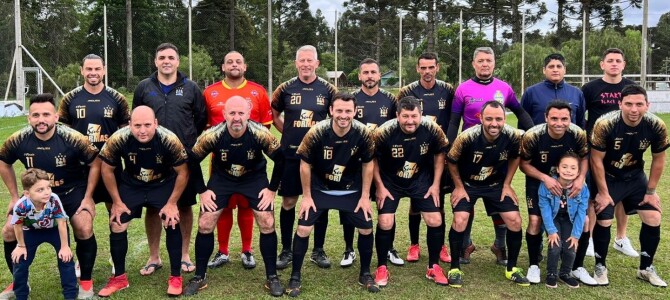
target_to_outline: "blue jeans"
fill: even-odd
[[[28,284],[29,268],[34,259],[37,248],[43,243],[48,243],[52,245],[56,251],[56,256],[61,247],[58,228],[54,227],[49,229],[42,229],[24,230],[23,232],[27,253],[27,259],[21,258],[18,263],[14,265],[13,276],[14,274],[14,291],[17,300],[23,300],[28,298],[29,292]],[[75,269],[73,259],[66,263],[58,258],[58,265],[63,293],[65,299],[76,299],[78,292],[77,281],[75,273]],[[68,245],[69,243],[69,235],[68,237]]]

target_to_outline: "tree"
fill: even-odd
[[[199,83],[203,86],[213,83],[219,76],[220,72],[218,68],[214,66],[212,58],[204,47],[199,45],[192,45],[192,54],[193,80]],[[192,59],[185,55],[180,55],[180,66],[179,68],[182,73],[188,74],[189,70],[189,61]]]
[[[650,30],[651,35],[650,42],[652,47],[651,60],[652,72],[656,74],[661,73],[668,74],[668,70],[663,70],[664,65],[668,64],[663,61],[670,59],[670,12],[661,15],[656,27]]]
[[[513,44],[509,51],[505,52],[501,56],[496,62],[496,75],[501,79],[507,81],[514,89],[518,96],[524,92],[521,89],[521,44]],[[542,71],[544,66],[544,59],[547,55],[558,52],[554,48],[533,44],[526,44],[525,49],[524,75],[525,89],[529,86],[542,81],[545,79]],[[566,67],[573,71],[575,66],[579,66],[578,61],[570,61],[566,60]]]

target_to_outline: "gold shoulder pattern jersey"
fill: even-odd
[[[357,103],[355,118],[366,125],[369,129],[373,130],[380,126],[385,122],[396,117],[396,101],[395,96],[386,90],[380,89],[373,96],[366,95],[360,88],[353,93]]]
[[[455,91],[452,85],[437,79],[435,85],[430,89],[426,89],[417,81],[401,88],[397,97],[397,102],[406,96],[413,96],[421,100],[422,110],[422,114],[437,123],[445,133],[447,132]]]

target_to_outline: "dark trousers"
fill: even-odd
[[[573,225],[567,213],[564,214],[558,213],[554,219],[553,222],[558,231],[559,238],[559,242],[558,246],[552,244],[548,246],[547,265],[547,274],[556,274],[558,275],[569,274],[572,268],[576,253],[574,248],[569,248],[569,243],[565,242],[571,235]],[[559,257],[561,261],[560,273],[557,274],[558,263]]]
[[[27,259],[21,258],[17,264],[14,264],[14,291],[17,300],[27,299],[29,294],[28,282],[29,272],[29,268],[34,259],[37,248],[43,243],[49,243],[54,247],[57,257],[61,246],[58,228],[54,227],[49,229],[24,230],[23,232],[27,253]],[[77,281],[75,273],[75,269],[73,259],[66,263],[58,258],[58,265],[63,293],[64,299],[73,299],[77,297],[78,292]],[[69,243],[69,235],[68,237],[68,245]],[[48,272],[50,270],[43,270]]]

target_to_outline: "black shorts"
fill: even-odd
[[[82,186],[78,187],[74,187],[66,192],[57,193],[61,201],[64,210],[68,217],[72,218],[81,205],[81,203],[86,193],[86,186]]]
[[[528,215],[532,215],[541,217],[541,212],[539,206],[539,196],[538,194],[539,190],[539,186],[538,184],[526,182],[525,188],[527,208],[528,210]]]
[[[93,195],[94,202],[97,204],[100,203],[110,203],[110,205],[113,201],[111,197],[102,180],[100,180],[97,185]]]
[[[496,215],[501,213],[514,211],[518,212],[519,208],[510,197],[506,196],[501,202],[500,199],[502,192],[502,184],[491,187],[470,187],[466,185],[465,189],[469,196],[470,201],[466,201],[465,199],[461,199],[453,209],[453,212],[472,212],[477,200],[482,197],[488,216]]]
[[[234,195],[240,195],[246,198],[248,202],[248,207],[256,211],[273,211],[271,206],[269,206],[263,210],[257,209],[261,199],[258,198],[259,193],[267,186],[267,179],[263,180],[251,180],[244,182],[222,184],[218,184],[209,188],[215,193],[216,197],[215,203],[217,206],[217,211],[228,207],[230,198]]]
[[[370,216],[370,220],[366,221],[365,216],[362,210],[360,210],[356,213],[353,212],[357,206],[361,196],[361,191],[350,194],[339,196],[329,195],[317,190],[312,190],[312,198],[315,204],[317,212],[310,209],[307,220],[301,215],[298,221],[298,225],[305,226],[313,226],[321,215],[331,209],[340,211],[340,217],[343,224],[348,224],[360,229],[372,229],[372,216]]]
[[[279,196],[288,196],[286,197],[298,196],[302,194],[302,189],[300,175],[300,159],[286,159],[285,162],[284,169],[282,173],[281,182],[278,192]]]
[[[125,213],[121,215],[121,223],[126,223],[135,218],[141,218],[143,207],[160,210],[165,206],[174,189],[175,182],[176,178],[174,177],[160,184],[148,186],[142,186],[130,185],[120,181],[118,187],[119,194],[122,201],[131,212],[129,215]]]
[[[452,192],[454,188],[454,184],[452,179],[449,173],[447,165],[445,163],[445,168],[442,174],[441,179],[440,186],[440,190],[442,194],[447,194]]]
[[[639,174],[627,180],[617,180],[608,176],[607,175],[606,182],[609,192],[609,193],[615,204],[614,206],[609,205],[597,215],[597,220],[611,220],[614,218],[615,206],[621,202],[627,215],[636,214],[638,210],[657,210],[653,206],[646,204],[639,207],[639,203],[643,201],[645,196],[648,182],[647,178],[643,171],[639,173]]]
[[[195,205],[197,202],[196,197],[197,193],[195,189],[196,184],[195,183],[195,176],[189,176],[189,179],[186,186],[179,199],[177,203],[179,208],[189,207]],[[198,174],[202,174],[199,171]],[[191,172],[192,175],[195,173]]]
[[[416,191],[413,193],[401,193],[390,188],[389,191],[395,200],[386,199],[382,208],[377,210],[379,214],[392,214],[396,213],[399,204],[400,198],[406,197],[410,198],[410,203],[411,211],[415,213],[424,212],[438,212],[442,211],[441,207],[443,207],[444,203],[444,199],[443,194],[440,194],[440,207],[436,207],[434,203],[432,198],[423,199],[425,193],[417,193]]]

